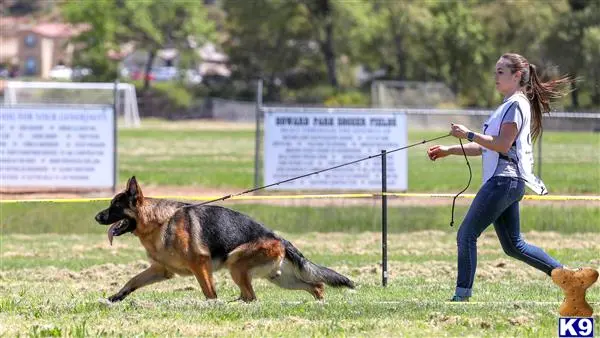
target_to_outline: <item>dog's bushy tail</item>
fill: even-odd
[[[347,277],[331,269],[316,264],[310,261],[302,255],[302,253],[288,241],[284,239],[281,239],[285,249],[285,256],[297,269],[299,275],[304,281],[314,283],[324,283],[333,287],[346,287],[354,289],[354,283]]]

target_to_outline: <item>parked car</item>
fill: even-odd
[[[153,69],[151,73],[156,81],[166,81],[175,80],[177,77],[177,68],[173,67],[155,67],[157,68]]]
[[[72,76],[72,69],[63,65],[57,65],[50,70],[49,75],[50,78],[56,80],[71,80]]]
[[[131,71],[130,76],[132,80],[142,80],[144,77],[144,70],[138,69]],[[154,76],[152,72],[150,74],[146,75],[146,78],[149,80],[154,80]]]
[[[57,65],[50,70],[49,75],[50,78],[56,80],[79,80],[84,77],[92,74],[92,69],[79,67],[73,68],[62,65]]]

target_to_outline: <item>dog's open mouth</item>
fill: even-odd
[[[126,218],[114,223],[109,227],[108,232],[108,239],[111,246],[112,246],[113,236],[119,236],[125,233],[134,231],[136,227],[136,221],[130,218]]]

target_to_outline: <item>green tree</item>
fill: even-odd
[[[355,82],[353,69],[358,65],[364,65],[370,68],[377,68],[381,66],[381,54],[378,48],[382,33],[386,31],[386,22],[383,21],[377,11],[377,4],[369,0],[357,0],[353,1],[338,1],[334,2],[335,7],[334,18],[334,46],[339,62],[337,63],[338,77],[340,87],[350,87],[355,85]]]
[[[267,89],[267,99],[278,99],[279,82],[285,78],[294,80],[296,86],[303,84],[313,87],[325,78],[332,87],[351,84],[352,68],[356,61],[364,61],[365,41],[370,41],[376,36],[374,27],[380,24],[372,16],[372,6],[369,1],[299,1],[263,0],[249,1],[223,0],[223,10],[227,13],[225,27],[228,34],[224,45],[229,56],[236,76],[248,80],[260,77],[264,79]]]
[[[376,22],[380,24],[377,28],[377,39],[373,41],[371,45],[367,45],[365,52],[368,56],[369,50],[378,52],[380,66],[390,70],[390,77],[401,80],[422,80],[426,78],[423,56],[425,51],[422,41],[430,35],[432,28],[430,24],[433,18],[427,3],[412,0],[402,1],[392,1],[378,0],[375,4],[374,15]]]
[[[145,75],[150,73],[158,50],[165,48],[174,48],[181,52],[191,52],[191,47],[199,45],[214,38],[215,29],[213,23],[207,19],[207,11],[202,1],[176,0],[167,1],[159,0],[83,0],[79,1],[66,2],[64,10],[67,14],[67,18],[72,22],[90,23],[93,32],[97,29],[104,30],[103,34],[89,33],[97,38],[96,43],[101,43],[105,47],[110,46],[117,47],[128,42],[134,42],[137,48],[148,50],[148,58],[145,69]],[[149,77],[144,75],[144,91],[149,87]],[[103,9],[110,9],[104,14]],[[98,20],[100,16],[105,20]]]
[[[361,0],[352,1],[338,0],[297,0],[302,6],[304,10],[303,14],[311,30],[311,42],[316,42],[325,64],[329,84],[336,89],[340,88],[338,59],[343,56],[344,60],[350,58],[349,62],[366,60],[362,55],[365,50],[364,46],[376,39],[376,32],[381,29],[381,24],[373,14],[374,6],[373,1]],[[347,68],[347,62],[344,61],[342,67]]]
[[[135,41],[139,43],[140,47],[148,50],[148,59],[145,70],[146,75],[151,72],[153,62],[158,50],[165,48],[174,48],[181,52],[190,52],[191,47],[200,45],[213,39],[215,31],[213,23],[207,19],[207,11],[202,1],[176,0],[167,1],[159,0],[122,0],[124,5],[120,20],[123,29],[118,30],[117,36],[119,41]],[[144,90],[149,87],[149,78],[145,75]]]
[[[531,62],[535,64],[542,73],[550,73],[556,69],[545,55],[545,47],[544,42],[550,34],[559,17],[570,10],[566,0],[560,1],[542,2],[541,0],[527,1],[498,0],[491,2],[484,2],[473,8],[476,19],[483,24],[489,49],[484,68],[479,71],[485,74],[489,74],[497,59],[504,53],[511,52],[523,55]],[[497,96],[492,75],[481,79],[481,83],[477,86],[484,89],[488,99],[487,106],[493,106]]]
[[[595,90],[591,89],[598,84],[593,82],[594,74],[591,79],[587,76],[590,72],[589,66],[598,65],[594,60],[594,54],[596,49],[593,44],[596,38],[595,32],[595,28],[600,27],[600,6],[597,1],[591,1],[569,0],[570,11],[561,15],[559,19],[544,42],[547,57],[559,66],[561,71],[566,72],[571,76],[579,78],[584,81],[577,86],[574,85],[571,94],[571,106],[576,109],[580,107],[579,96],[582,89]],[[591,73],[596,73],[594,68]]]
[[[118,10],[115,1],[100,1],[96,2],[83,2],[79,4],[72,2],[67,2],[63,8],[62,14],[69,23],[89,25],[89,27],[73,39],[77,47],[74,53],[74,64],[92,69],[94,73],[87,79],[97,81],[114,81],[117,76],[117,63],[107,57],[109,50],[118,48],[117,42],[115,36],[117,27],[117,23],[114,18]]]
[[[429,38],[422,41],[427,50],[425,57],[428,65],[428,72],[433,78],[443,80],[460,99],[467,105],[482,105],[484,97],[481,86],[492,71],[484,72],[489,66],[489,55],[492,42],[486,38],[484,28],[481,22],[475,17],[474,8],[477,2],[472,0],[468,1],[451,0],[438,2],[431,6],[431,11],[433,15],[432,28]]]
[[[307,12],[306,16],[314,32],[313,37],[317,43],[325,61],[329,81],[330,85],[336,88],[339,86],[336,67],[336,56],[334,38],[334,5],[332,0],[298,0],[306,8]]]
[[[486,36],[492,43],[496,54],[501,54],[507,52],[513,52],[521,54],[529,59],[541,57],[543,50],[543,41],[551,34],[551,29],[556,23],[559,17],[569,11],[567,0],[558,0],[547,2],[539,0],[527,1],[498,0],[493,2],[484,3],[474,8],[477,19],[486,27]]]
[[[600,25],[589,27],[585,30],[582,43],[583,45],[583,51],[585,62],[585,67],[588,71],[592,94],[591,99],[593,106],[600,107]]]
[[[224,0],[222,9],[227,13],[225,21],[225,28],[227,32],[227,38],[224,43],[224,48],[230,58],[230,63],[236,77],[246,81],[252,81],[261,78],[265,81],[267,100],[277,100],[279,96],[279,84],[288,73],[304,68],[310,59],[316,57],[316,53],[309,44],[311,33],[308,23],[303,15],[301,6],[295,3],[276,0],[258,0],[248,1]]]

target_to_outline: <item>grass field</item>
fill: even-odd
[[[206,303],[194,278],[180,277],[138,290],[121,303],[108,305],[101,301],[117,290],[133,275],[146,267],[143,252],[134,236],[119,237],[111,248],[103,234],[47,234],[29,235],[11,234],[2,236],[2,268],[0,275],[0,334],[6,336],[24,335],[31,336],[116,336],[321,336],[402,336],[421,337],[454,336],[520,336],[553,337],[557,331],[557,309],[563,295],[546,276],[534,269],[508,258],[502,252],[492,231],[485,233],[479,243],[479,266],[472,304],[453,304],[445,302],[453,293],[455,262],[454,233],[440,231],[422,231],[390,236],[389,286],[381,287],[379,234],[373,232],[284,234],[314,261],[332,267],[354,279],[359,287],[355,291],[327,289],[325,302],[314,302],[307,293],[283,290],[261,280],[254,282],[259,302],[248,304],[227,302],[237,297],[238,291],[225,272],[216,273],[216,284],[220,300]],[[546,248],[553,255],[571,266],[599,264],[600,243],[588,233],[566,235],[553,232],[531,232],[524,235],[529,240]],[[600,304],[600,288],[589,289],[588,299],[597,309]]]
[[[445,302],[452,295],[455,275],[455,229],[448,226],[449,208],[444,206],[430,207],[409,206],[389,208],[390,235],[388,239],[389,285],[381,288],[380,205],[324,207],[297,206],[293,207],[232,203],[227,206],[248,213],[292,241],[313,261],[333,268],[351,277],[359,285],[356,291],[328,289],[326,302],[314,302],[308,294],[279,289],[260,279],[255,284],[259,301],[252,304],[231,303],[238,291],[225,272],[217,272],[216,277],[220,302],[206,302],[193,278],[181,277],[139,290],[119,304],[108,305],[102,300],[116,291],[130,278],[147,265],[144,252],[132,234],[116,238],[113,248],[108,245],[104,227],[93,223],[93,215],[108,203],[102,202],[75,204],[26,203],[2,205],[0,247],[0,335],[55,336],[281,336],[408,336],[415,337],[460,336],[516,336],[547,337],[557,335],[557,310],[563,295],[544,274],[504,255],[493,230],[488,228],[479,241],[479,261],[473,302],[469,304],[453,304]],[[568,266],[600,266],[600,230],[597,224],[600,210],[592,205],[524,205],[522,212],[524,235],[527,240],[540,246]],[[596,286],[588,291],[588,299],[597,310],[600,305],[600,289]],[[462,219],[467,206],[459,206],[456,217]]]
[[[107,206],[108,202],[0,204],[0,336],[157,336],[293,336],[399,336],[422,337],[459,336],[510,337],[557,337],[558,307],[563,297],[562,292],[542,273],[505,255],[492,228],[485,231],[478,243],[478,268],[472,302],[467,304],[447,303],[454,290],[456,267],[456,228],[450,228],[450,203],[398,203],[400,199],[390,198],[388,249],[389,286],[381,288],[381,213],[379,200],[339,200],[329,205],[323,200],[307,200],[297,204],[239,202],[230,200],[220,204],[248,214],[290,240],[313,261],[333,268],[355,280],[358,286],[355,291],[326,289],[326,302],[315,302],[307,293],[283,290],[259,279],[254,284],[259,301],[251,304],[228,302],[238,296],[238,290],[224,270],[215,274],[219,301],[206,302],[195,279],[180,277],[138,290],[121,303],[108,305],[104,300],[148,264],[137,238],[129,234],[115,239],[114,247],[109,246],[104,227],[94,222],[93,215]],[[146,120],[143,129],[119,131],[119,162],[121,186],[130,175],[136,175],[143,185],[222,189],[237,192],[253,185],[254,135],[252,125],[218,125],[201,122],[176,123]],[[526,240],[541,247],[568,267],[600,266],[600,204],[596,202],[536,203],[524,200],[521,211],[521,226]],[[600,194],[600,133],[548,133],[544,133],[544,180],[553,194]],[[465,186],[468,174],[463,158],[457,157],[433,163],[425,157],[426,146],[417,146],[409,151],[409,190],[415,192],[457,192]],[[588,291],[588,298],[595,310],[596,323],[600,322],[600,288],[597,284]],[[470,192],[475,192],[480,182],[480,159],[470,157],[474,174]],[[416,142],[444,132],[410,131],[409,142]],[[459,225],[467,209],[468,200],[457,204],[455,219]]]
[[[364,205],[345,204],[343,200],[336,206],[323,206],[307,205],[283,206],[264,204],[242,204],[229,201],[218,204],[236,209],[249,215],[275,230],[293,233],[315,232],[348,232],[379,231],[381,227],[381,208],[379,200],[374,200]],[[98,201],[78,204],[62,203],[32,203],[0,204],[2,211],[0,217],[2,234],[20,233],[25,234],[53,233],[74,234],[101,233],[107,229],[95,223],[94,218],[95,214],[108,206],[108,202]],[[597,203],[589,205],[550,204],[541,205],[524,203],[521,209],[522,231],[555,231],[567,234],[579,232],[600,232],[600,209]],[[388,207],[388,232],[393,233],[401,233],[424,230],[456,231],[449,226],[451,209],[449,204],[433,206],[398,205]],[[467,205],[458,205],[455,212],[456,224],[459,225],[467,210]]]
[[[142,129],[121,129],[119,133],[119,174],[122,182],[134,174],[148,184],[197,186],[241,189],[253,187],[254,181],[254,130],[252,124],[224,131],[225,126],[211,127],[211,123],[193,123],[148,121]],[[600,194],[600,133],[570,133],[544,132],[542,148],[543,154],[542,177],[552,194]],[[429,161],[425,153],[430,144],[413,147],[408,150],[409,192],[456,192],[464,187],[468,178],[468,170],[463,158],[456,156],[435,162]],[[421,131],[411,130],[409,134],[409,144],[442,135],[446,131]],[[481,161],[479,157],[470,157],[473,170],[473,183],[469,191],[475,193],[481,180]],[[440,139],[440,144],[455,144],[455,138]]]

